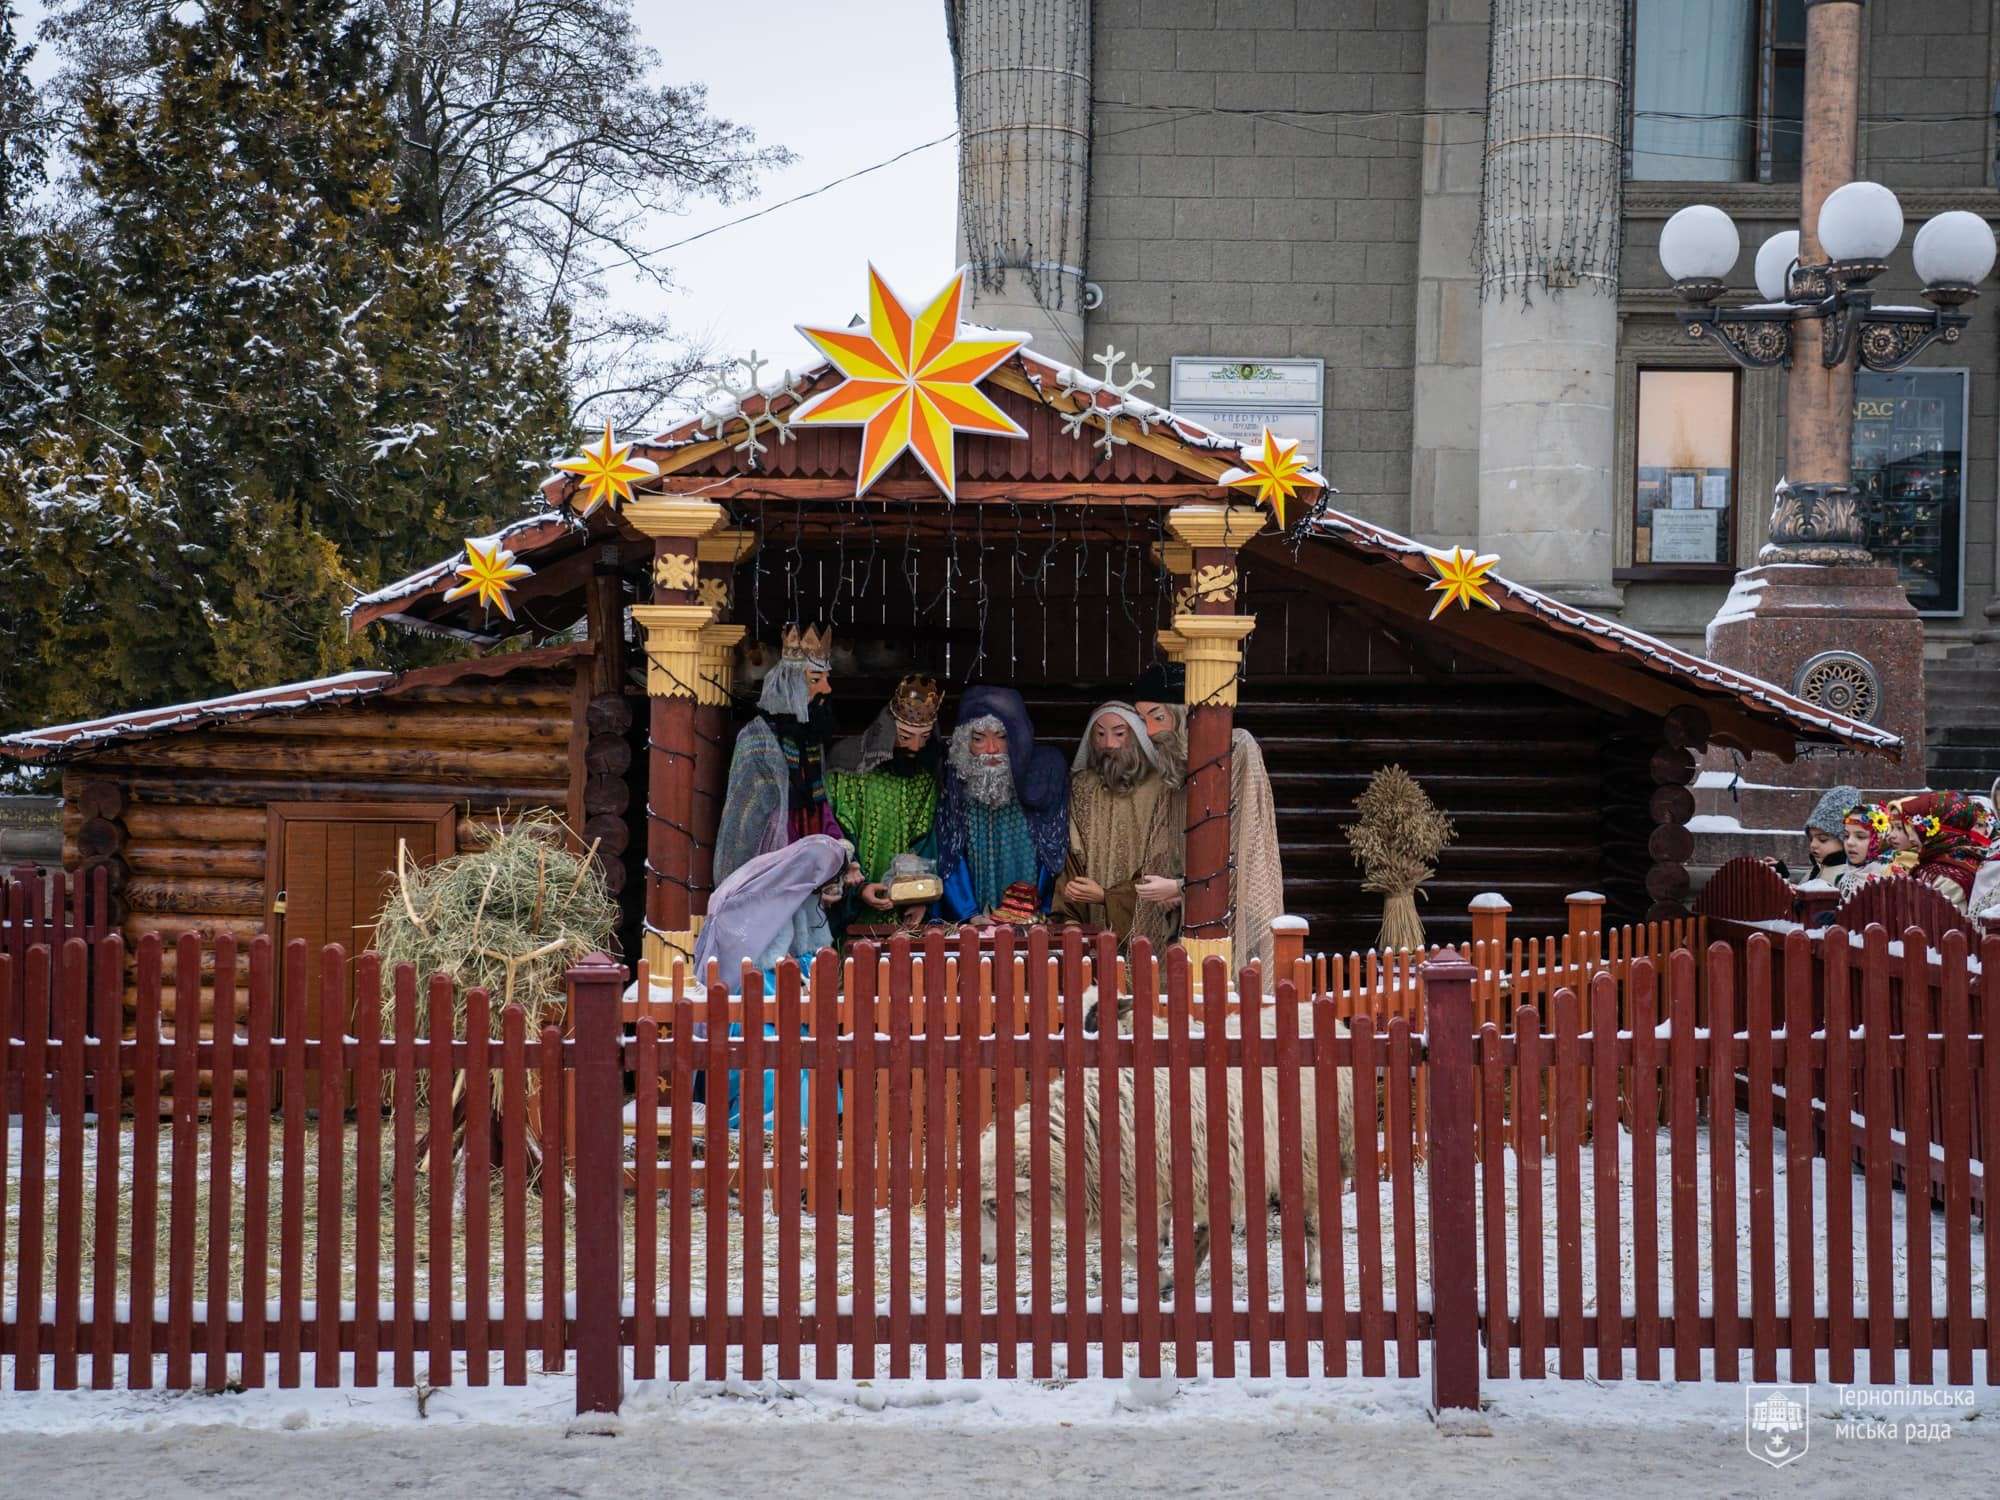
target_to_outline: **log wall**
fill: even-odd
[[[118,792],[119,857],[125,869],[121,928],[130,946],[151,932],[163,936],[165,972],[174,973],[174,937],[187,930],[236,936],[246,965],[249,941],[264,930],[271,889],[267,855],[270,804],[449,800],[458,806],[457,850],[476,848],[476,821],[546,806],[568,818],[572,809],[571,727],[577,666],[566,662],[497,680],[470,679],[398,689],[390,696],[114,745],[64,767],[64,863],[82,863],[87,805],[107,806],[106,788]],[[204,971],[201,1002],[204,1028],[213,1015],[213,974]],[[237,990],[239,1017],[248,995],[247,968]]]

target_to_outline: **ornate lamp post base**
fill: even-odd
[[[1767,544],[1759,551],[1760,564],[1784,563],[1863,568],[1873,568],[1876,562],[1866,546],[1860,499],[1851,485],[1832,483],[1797,483],[1781,479],[1775,491]]]

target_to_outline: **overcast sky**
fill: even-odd
[[[796,164],[764,179],[758,197],[726,208],[703,202],[658,223],[652,244],[677,241],[851,173],[957,128],[943,0],[770,0],[693,4],[683,0],[632,0],[644,37],[661,55],[663,80],[705,82],[714,111],[795,152]],[[719,354],[760,351],[780,363],[803,363],[812,352],[793,330],[797,322],[843,324],[864,306],[866,265],[873,260],[903,296],[929,295],[953,270],[957,148],[947,141],[864,178],[669,253],[678,288],[664,300],[678,327],[711,337]],[[661,295],[628,277],[622,292],[657,310]],[[27,0],[20,30],[29,35],[47,6]],[[34,71],[45,76],[54,60],[45,54]]]

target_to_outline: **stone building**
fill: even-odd
[[[1804,0],[947,0],[961,85],[963,250],[984,272],[978,311],[1076,362],[1111,345],[1154,368],[1158,398],[1225,421],[1216,380],[1263,369],[1279,421],[1310,435],[1345,509],[1441,545],[1465,541],[1499,553],[1513,575],[1698,652],[1739,568],[1755,562],[1784,455],[1784,377],[1743,371],[1681,333],[1656,247],[1662,222],[1684,204],[1715,202],[1736,218],[1745,241],[1729,297],[1755,301],[1752,259],[1765,236],[1797,224]],[[1975,644],[2000,639],[1995,510],[2000,301],[1988,289],[1964,338],[1895,375],[1861,374],[1855,397],[1854,471],[1874,507],[1870,546],[1897,569],[1926,623],[1936,742],[1942,718],[1977,722],[2000,682]],[[1875,1],[1864,9],[1859,170],[1902,196],[1907,228],[1878,300],[1915,302],[1910,236],[1935,211],[1962,207],[1999,219],[2000,0]],[[1233,415],[1248,424],[1268,415],[1246,398]]]

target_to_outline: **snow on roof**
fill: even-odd
[[[326,703],[379,695],[396,680],[396,674],[385,671],[358,671],[197,701],[24,731],[0,737],[0,752],[30,760],[46,759],[60,752],[74,752],[118,740],[317,706]]]
[[[523,548],[543,545],[572,529],[574,524],[569,517],[543,509],[512,521],[487,537],[467,539],[485,550],[497,544],[517,552]],[[348,619],[365,607],[398,602],[426,592],[440,583],[456,577],[454,570],[463,553],[455,554],[371,592],[357,596],[343,612]]]

